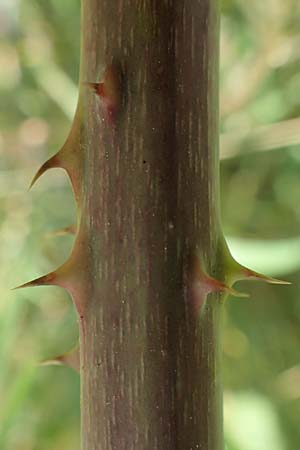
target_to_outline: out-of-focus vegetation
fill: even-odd
[[[300,177],[300,4],[293,0],[246,1],[223,1],[221,57],[221,104],[222,148],[221,181],[223,225],[233,252],[238,260],[266,273],[285,278],[293,282],[291,287],[249,284],[240,287],[251,292],[251,300],[245,302],[232,300],[227,303],[224,342],[225,427],[228,450],[294,450],[299,448],[300,436],[299,422],[300,414],[300,305],[299,301],[300,239]]]
[[[271,275],[286,277],[294,283],[291,287],[249,284],[240,287],[251,292],[251,300],[239,301],[232,299],[227,302],[224,335],[225,430],[228,450],[296,450],[300,441],[300,305],[299,301],[300,241],[300,46],[300,8],[298,0],[224,0],[222,5],[221,80],[221,152],[223,159],[221,166],[222,212],[224,228],[233,252],[239,260]],[[0,450],[75,450],[79,448],[79,380],[77,375],[67,368],[46,366],[40,367],[35,363],[71,349],[77,339],[76,318],[68,296],[57,288],[40,288],[18,291],[8,291],[14,286],[47,272],[62,263],[70,251],[73,237],[54,233],[75,221],[75,208],[70,186],[64,174],[59,171],[52,171],[40,180],[31,193],[26,189],[37,167],[60,147],[68,131],[76,101],[79,58],[79,0],[2,0],[0,4],[0,127],[0,240],[1,244],[0,289]]]

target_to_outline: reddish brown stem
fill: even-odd
[[[78,144],[83,158],[81,194],[80,245],[86,248],[84,263],[86,272],[80,336],[81,362],[82,450],[223,450],[220,368],[220,326],[221,304],[218,294],[210,294],[201,317],[186,301],[184,280],[188,279],[190,254],[201,253],[209,273],[213,273],[217,242],[220,234],[218,215],[218,61],[219,17],[217,0],[83,0],[82,23],[83,35],[80,104],[83,122]],[[105,102],[86,83],[101,83],[107,67],[115,67],[122,82],[120,92],[114,92],[114,82],[106,91],[114,101],[114,121],[108,120]]]

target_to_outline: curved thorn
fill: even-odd
[[[80,267],[76,270],[74,265],[74,261],[68,259],[66,263],[61,266],[55,271],[38,278],[30,281],[19,286],[12,288],[14,290],[31,287],[36,287],[49,285],[52,286],[57,286],[62,288],[66,290],[69,294],[76,309],[79,316],[84,316],[84,309],[85,305],[82,301],[80,281],[78,281],[81,276],[81,272]]]
[[[75,235],[77,230],[77,228],[75,224],[73,224],[68,226],[67,226],[61,229],[55,230],[48,233],[48,236],[52,237],[55,236],[63,236],[67,234],[70,234]]]
[[[105,96],[104,91],[104,84],[102,81],[101,83],[97,82],[82,82],[83,85],[88,87],[94,90],[96,94],[102,97],[104,97]]]
[[[235,260],[232,255],[227,243],[223,235],[222,235],[220,239],[219,246],[219,258],[226,269],[226,276],[230,283],[231,284],[241,280],[250,279],[259,280],[264,281],[268,283],[275,284],[289,285],[291,283],[287,281],[281,280],[271,277],[265,275],[250,269],[244,266]]]
[[[249,278],[251,279],[264,281],[268,283],[273,284],[289,285],[292,283],[291,282],[278,279],[264,275],[247,268],[243,268],[242,271],[243,275],[244,273],[245,278]]]
[[[232,296],[237,297],[244,298],[248,298],[250,294],[240,292],[230,287],[218,280],[208,276],[206,276],[206,282],[208,282],[211,287],[211,292],[224,292]]]
[[[19,286],[13,288],[12,290],[22,289],[23,288],[40,286],[47,285],[57,285],[56,278],[57,280],[57,276],[56,272],[52,272],[50,273],[45,275],[38,278],[25,283]]]
[[[98,83],[83,82],[83,84],[88,86],[88,87],[92,88],[95,93],[102,101],[105,106],[106,112],[107,112],[107,116],[110,122],[114,122],[114,117],[119,99],[118,96],[117,91],[115,92],[112,87],[111,83],[104,82]]]
[[[116,61],[108,65],[103,74],[102,81],[100,82],[83,82],[83,84],[93,89],[95,93],[99,96],[104,103],[108,118],[111,123],[115,123],[116,115],[122,104],[122,94],[123,80],[122,71],[120,65]]]
[[[247,293],[244,293],[236,290],[232,288],[227,287],[225,291],[228,294],[234,297],[241,298],[248,298],[251,296]]]
[[[79,348],[78,346],[71,350],[71,351],[61,355],[59,355],[51,359],[47,359],[40,362],[39,364],[40,366],[55,365],[63,365],[71,368],[74,370],[79,373],[80,371],[80,357]]]
[[[32,180],[30,184],[29,189],[31,189],[38,179],[48,170],[52,168],[62,167],[58,157],[59,153],[57,153],[45,162],[38,170]]]

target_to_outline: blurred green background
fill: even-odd
[[[221,65],[221,167],[222,213],[225,231],[233,253],[241,261],[260,271],[292,281],[292,286],[275,286],[246,282],[240,289],[251,293],[251,300],[241,301],[230,299],[227,303],[224,328],[225,433],[228,450],[296,450],[300,445],[300,283],[298,274],[300,269],[300,32],[300,6],[298,0],[224,0],[222,6]],[[79,0],[1,0],[0,7],[0,166],[0,244],[0,450],[79,450],[79,378],[72,370],[58,366],[39,367],[36,362],[71,349],[77,341],[76,318],[68,295],[58,288],[38,288],[13,292],[8,289],[55,268],[65,260],[71,249],[73,237],[55,232],[75,222],[75,205],[68,180],[60,170],[53,170],[40,180],[30,193],[27,188],[36,168],[61,146],[67,134],[76,103],[79,60]]]

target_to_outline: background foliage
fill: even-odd
[[[257,283],[242,285],[241,289],[251,292],[251,300],[241,301],[231,299],[227,302],[224,335],[225,430],[228,450],[294,450],[299,447],[300,387],[300,305],[299,301],[300,239],[299,179],[300,161],[300,8],[298,0],[251,0],[224,0],[222,5],[221,82],[221,176],[223,225],[232,250],[239,260],[271,275],[280,276],[292,281],[292,287],[274,287]],[[52,171],[40,180],[32,192],[26,190],[36,168],[60,147],[68,131],[76,103],[79,56],[79,0],[1,0],[0,9],[0,125],[0,241],[1,245],[0,270],[0,449],[5,450],[75,450],[79,448],[79,378],[71,370],[63,367],[37,366],[37,362],[69,350],[77,341],[76,318],[68,296],[59,288],[38,288],[20,291],[9,291],[12,287],[54,269],[65,260],[71,248],[73,237],[56,232],[75,221],[75,208],[69,182],[61,171]]]

